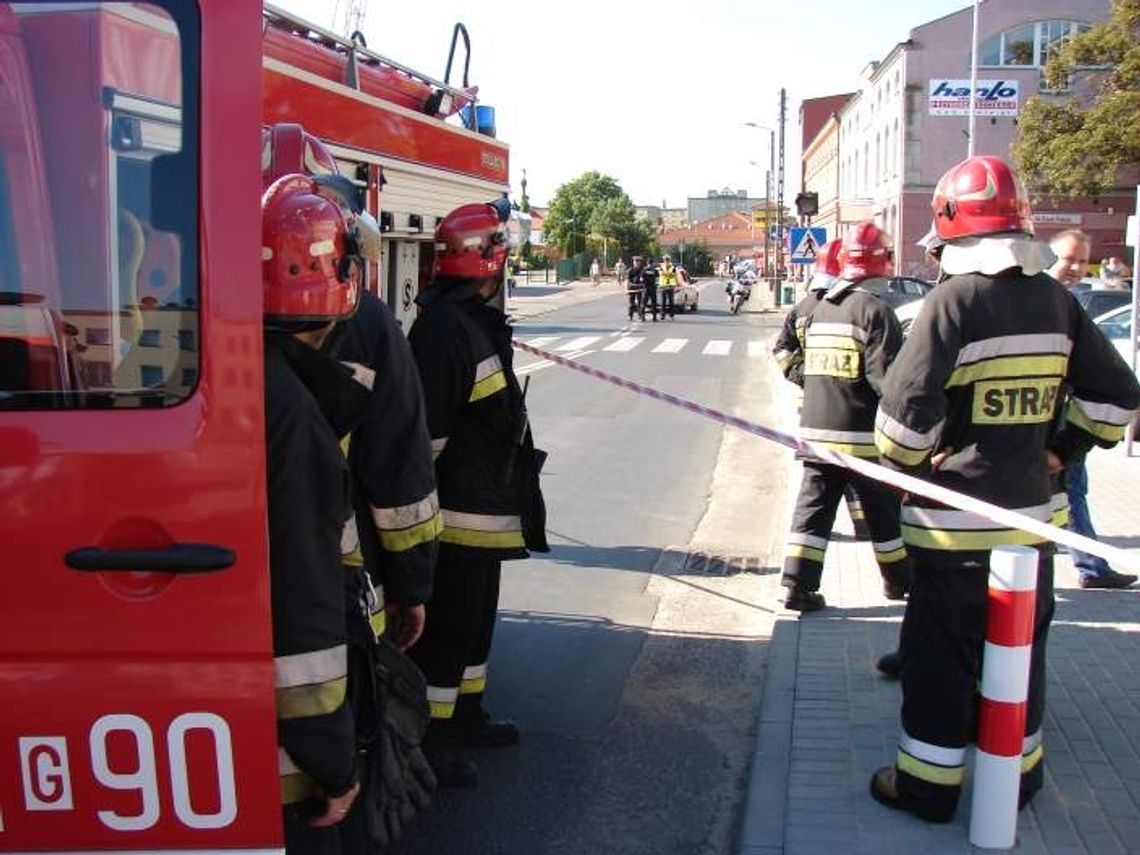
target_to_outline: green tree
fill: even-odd
[[[653,233],[651,224],[636,219],[634,205],[615,179],[595,171],[590,171],[557,189],[545,217],[543,230],[547,246],[558,246],[566,256],[587,250],[601,259],[604,253],[610,263],[620,255],[644,254],[652,242]]]
[[[1052,56],[1045,70],[1046,84],[1055,91],[1071,90],[1071,96],[1044,94],[1028,100],[1019,122],[1019,136],[1011,151],[1024,178],[1036,195],[1097,195],[1117,186],[1119,168],[1140,163],[1140,0],[1114,0],[1109,20],[1074,37]]]

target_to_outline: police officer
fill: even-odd
[[[945,243],[941,259],[944,279],[930,295],[884,385],[874,438],[886,464],[916,472],[932,482],[1048,522],[1052,515],[1050,472],[1096,445],[1110,446],[1121,438],[1140,401],[1140,389],[1132,372],[1063,287],[1045,273],[1054,256],[1045,245],[1033,241],[1029,205],[1014,172],[999,158],[979,155],[953,166],[938,182],[932,199],[936,233]],[[1006,544],[1033,545],[1039,552],[1037,597],[1023,756],[1020,804],[1025,805],[1042,786],[1045,641],[1053,610],[1053,549],[1039,537],[911,495],[902,507],[903,536],[915,559],[914,579],[901,633],[902,729],[895,762],[875,772],[870,783],[871,795],[883,804],[938,823],[952,819],[962,789],[964,754],[974,735],[977,685],[984,642],[990,549]],[[1063,383],[1072,388],[1060,433],[1052,424]]]
[[[354,720],[345,696],[348,671],[345,598],[340,553],[342,527],[351,514],[346,466],[335,434],[314,394],[301,378],[322,370],[333,383],[346,383],[345,396],[352,398],[352,376],[317,350],[334,323],[354,313],[360,291],[347,271],[355,251],[338,207],[320,196],[311,177],[297,175],[281,177],[268,188],[262,199],[263,231],[262,265],[265,323],[265,386],[269,540],[275,688],[279,752],[287,853],[336,853],[342,850],[336,827],[347,815],[359,791]]]
[[[659,288],[661,299],[660,313],[663,320],[667,312],[670,319],[675,318],[675,305],[674,300],[677,281],[677,273],[669,255],[664,255],[659,273]]]
[[[433,719],[424,747],[443,785],[460,786],[474,783],[478,774],[474,764],[451,751],[457,744],[506,745],[518,742],[518,728],[510,721],[495,721],[482,709],[488,662],[497,610],[502,560],[528,557],[528,548],[545,551],[544,516],[538,484],[539,457],[533,446],[522,391],[512,369],[511,330],[502,311],[491,304],[500,290],[508,245],[504,227],[510,205],[502,198],[494,204],[466,204],[449,213],[436,228],[433,280],[417,299],[422,310],[408,336],[423,384],[443,522],[433,595],[428,602],[425,633],[410,652],[426,675]]]
[[[856,457],[877,458],[872,432],[880,388],[887,370],[902,342],[901,328],[893,310],[874,293],[890,266],[892,258],[890,238],[874,224],[868,221],[853,228],[845,238],[840,255],[840,277],[817,304],[806,327],[803,372],[804,397],[801,413],[801,438]],[[804,460],[802,483],[785,552],[782,583],[789,591],[784,605],[793,610],[814,611],[826,606],[819,589],[825,553],[840,497],[848,485],[859,496],[888,599],[903,599],[909,583],[909,559],[899,535],[898,495],[873,480],[843,467],[814,460]]]
[[[817,256],[813,272],[805,295],[787,314],[773,347],[773,356],[786,380],[803,388],[803,356],[806,331],[815,309],[826,293],[837,281],[841,272],[840,257],[843,240],[836,238],[826,244]],[[864,512],[857,494],[849,484],[843,492],[853,526],[856,540],[870,540],[870,533],[866,525]]]

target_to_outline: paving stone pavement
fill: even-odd
[[[971,794],[968,783],[954,823],[933,826],[876,804],[866,790],[873,770],[892,761],[898,734],[899,687],[876,674],[876,657],[895,648],[904,605],[885,600],[869,543],[854,543],[844,509],[827,554],[822,591],[830,607],[803,617],[782,609],[773,631],[753,767],[738,851],[743,855],[805,855],[827,851],[859,854],[888,852],[967,853]],[[1126,591],[1081,590],[1067,554],[1056,557],[1056,611],[1048,648],[1047,711],[1044,724],[1046,787],[1019,817],[1016,853],[1140,853],[1140,588]],[[1092,515],[1101,539],[1140,555],[1140,456],[1128,457],[1119,449],[1093,452],[1088,461]],[[798,466],[791,464],[788,518],[799,478]]]

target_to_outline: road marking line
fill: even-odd
[[[544,347],[557,340],[562,336],[539,336],[532,339],[527,339],[527,343],[528,343],[536,347]]]
[[[586,336],[574,339],[556,348],[556,352],[572,352],[582,350],[599,341],[602,336]]]
[[[730,352],[733,342],[729,340],[709,340],[701,354],[708,355],[721,356],[726,355]]]
[[[653,353],[678,353],[688,343],[688,339],[680,338],[667,338],[659,345],[652,350]]]
[[[605,351],[622,352],[626,352],[630,351],[639,345],[645,340],[644,337],[634,337],[626,336],[603,348]]]
[[[766,357],[769,353],[768,343],[763,340],[752,340],[748,342],[748,355],[751,357]]]

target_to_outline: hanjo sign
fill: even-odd
[[[1000,116],[1014,116],[1018,115],[1019,85],[1018,80],[976,80],[975,110],[977,115]],[[970,80],[953,79],[929,79],[929,116],[966,116],[969,112]]]

